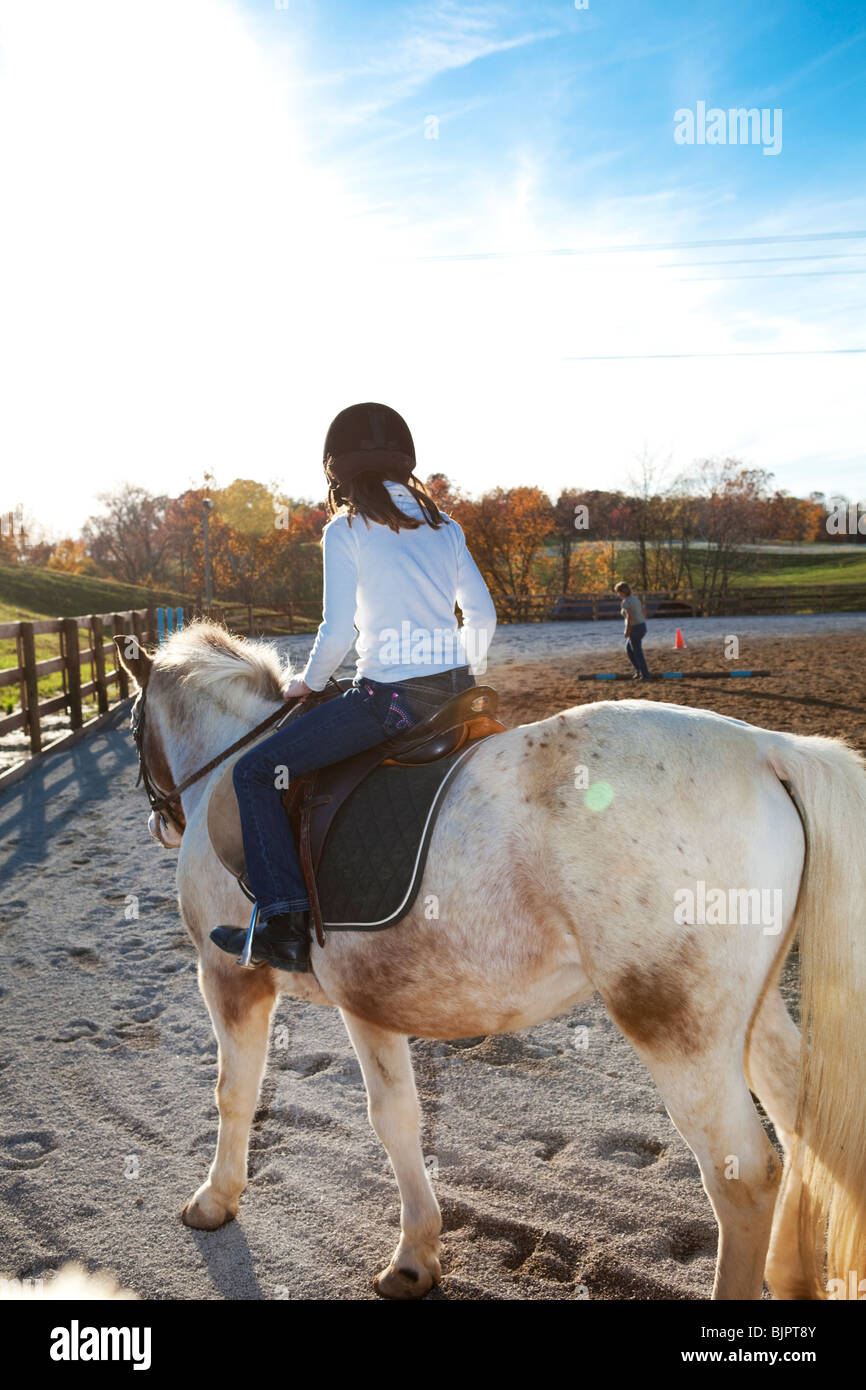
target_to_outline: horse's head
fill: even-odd
[[[139,758],[140,775],[151,805],[149,832],[166,848],[178,848],[187,823],[179,789],[192,766],[201,766],[235,738],[239,727],[246,730],[264,707],[283,702],[283,674],[276,651],[267,645],[252,645],[209,620],[200,620],[173,634],[153,656],[135,639],[127,636],[114,638],[120,663],[140,688],[132,710],[132,729]]]

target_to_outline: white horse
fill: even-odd
[[[339,1008],[364,1074],[371,1122],[393,1165],[402,1203],[400,1241],[375,1287],[390,1298],[421,1298],[440,1277],[440,1214],[420,1149],[418,1104],[406,1035],[445,1040],[522,1029],[573,1008],[596,992],[656,1079],[673,1122],[697,1159],[720,1230],[714,1298],[760,1299],[763,1276],[779,1298],[825,1297],[830,1280],[866,1277],[866,1054],[862,1024],[866,993],[866,777],[862,758],[838,740],[777,733],[675,705],[624,700],[576,707],[486,739],[456,778],[440,811],[416,905],[397,926],[381,933],[330,933],[324,950],[313,944],[313,975],[242,969],[208,940],[215,924],[247,925],[250,904],[214,855],[205,825],[209,793],[225,765],[184,793],[177,832],[159,838],[180,848],[177,879],[181,912],[199,955],[199,982],[219,1043],[219,1138],[210,1174],[182,1212],[187,1225],[212,1231],[236,1215],[247,1176],[248,1137],[266,1061],[271,1014],[279,991]],[[172,636],[157,654],[123,662],[148,697],[143,757],[155,787],[167,793],[280,705],[288,676],[272,647],[244,643],[206,622]],[[805,1043],[783,1005],[776,982],[795,933],[799,933]],[[784,1171],[758,1119],[750,1088],[770,1116],[785,1153]],[[424,915],[432,894],[438,902],[437,921]]]

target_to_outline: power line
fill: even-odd
[[[866,353],[866,346],[856,348],[772,351],[768,350],[703,353],[631,354],[565,356],[560,360],[569,361],[634,361],[766,357],[802,357],[828,355],[853,355]]]
[[[711,248],[712,247],[787,244],[811,242],[866,239],[866,230],[732,238],[710,239],[692,241],[641,243],[622,245],[606,245],[572,248],[556,248],[514,252],[480,252],[435,254],[411,258],[423,261],[467,261],[511,259],[535,257],[565,257],[604,254],[615,254]]]
[[[849,276],[866,274],[866,270],[858,269],[844,270],[796,271],[729,275],[725,276],[703,277],[676,277],[674,282],[685,283],[701,283],[705,282],[722,283],[728,280],[761,280],[770,281],[783,278],[818,278],[830,276]],[[682,269],[691,267],[683,265],[670,268]]]
[[[682,261],[655,264],[648,269],[663,271],[681,271],[686,269],[715,267],[722,268],[744,265],[772,266],[783,263],[821,262],[842,259],[866,259],[866,253],[849,252],[808,256],[716,259],[698,262]],[[823,270],[772,271],[720,276],[674,277],[674,282],[686,283],[719,282],[726,280],[755,279],[768,280],[783,278],[812,278],[824,276],[866,275],[866,270],[855,268]],[[591,274],[620,274],[622,267],[610,267],[603,268],[593,267]]]
[[[842,259],[866,259],[866,252],[843,252],[822,253],[815,255],[807,254],[787,256],[768,256],[748,258],[738,258],[715,259],[703,261],[690,261],[658,263],[652,268],[663,269],[679,269],[683,268],[746,265],[768,265],[784,263],[822,261]]]

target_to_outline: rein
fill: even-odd
[[[169,793],[163,793],[151,781],[145,762],[143,748],[146,696],[143,688],[132,710],[131,728],[139,761],[139,775],[136,785],[143,783],[152,811],[162,816],[165,812],[182,834],[182,829],[169,808],[179,802],[183,792],[206,776],[235,753],[248,745],[271,727],[278,727],[296,717],[312,704],[323,698],[331,698],[329,687],[332,683],[341,694],[342,688],[332,675],[323,691],[313,692],[297,701],[287,709],[278,708],[248,732],[188,777]]]

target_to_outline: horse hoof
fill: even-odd
[[[373,1282],[373,1288],[379,1296],[394,1300],[416,1300],[425,1296],[441,1277],[437,1260],[435,1270],[417,1269],[404,1262],[399,1268],[392,1265],[377,1275]]]
[[[180,1214],[182,1222],[192,1229],[208,1231],[214,1231],[236,1218],[237,1208],[228,1206],[218,1198],[205,1186],[184,1206]]]

